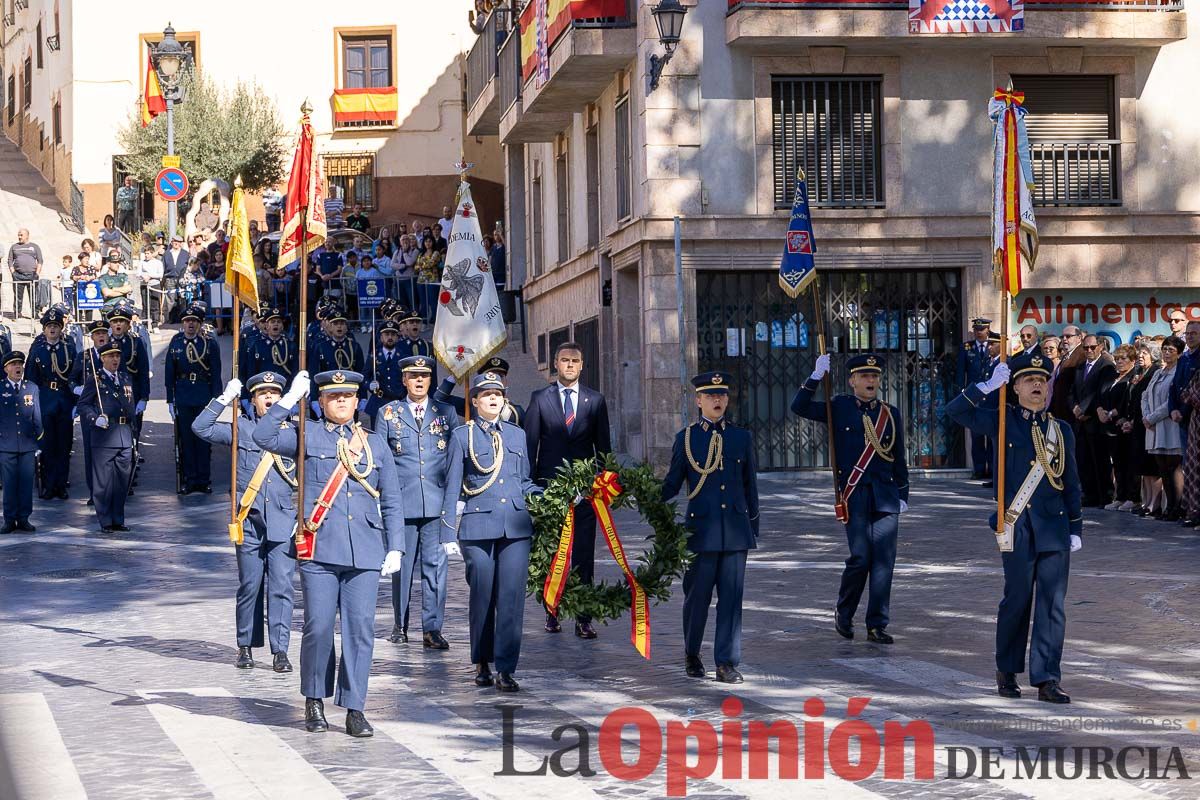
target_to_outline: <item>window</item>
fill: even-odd
[[[632,163],[629,97],[627,93],[617,100],[615,107],[615,125],[617,201],[617,217],[620,221],[632,216]]]
[[[570,217],[569,210],[570,198],[568,154],[564,146],[556,158],[555,167],[555,177],[557,208],[557,230],[558,262],[562,263],[568,260],[570,256]]]
[[[62,144],[62,108],[60,99],[55,102],[52,111],[52,122],[53,140],[56,145]]]
[[[542,186],[540,162],[534,161],[533,177],[531,183],[530,243],[532,274],[536,277],[542,273],[544,252],[543,243],[543,207]]]
[[[352,38],[343,36],[343,65],[342,88],[383,88],[392,86],[391,66],[392,62],[390,37]]]
[[[7,120],[8,124],[12,124],[15,119],[16,107],[15,103],[16,87],[16,79],[14,74],[10,74],[7,81],[6,97],[7,101]]]
[[[587,245],[590,249],[599,243],[600,186],[598,125],[593,125],[587,129],[585,142],[586,150],[586,180],[587,230]]]
[[[338,187],[347,210],[356,204],[361,204],[365,210],[376,210],[375,173],[375,155],[371,153],[353,153],[351,154],[332,154],[323,156],[323,166],[329,187]]]
[[[1120,147],[1116,126],[1114,82],[1111,76],[1082,75],[1062,76],[1017,76],[1012,77],[1014,88],[1025,93],[1026,125],[1031,147],[1031,164],[1034,178],[1033,199],[1035,206],[1090,206],[1121,205],[1118,180]]]
[[[23,94],[22,99],[22,107],[27,110],[30,108],[32,95],[32,58],[26,57],[23,67],[22,90]]]
[[[807,176],[810,202],[815,207],[882,207],[884,202],[881,149],[881,80],[876,78],[805,77],[781,77],[772,80],[772,133],[775,206],[779,208],[791,207],[797,171],[802,168]]]
[[[43,56],[43,37],[42,24],[40,19],[36,27],[36,61],[38,69],[42,69],[44,65]]]

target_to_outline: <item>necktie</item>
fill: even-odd
[[[418,405],[415,409],[415,414],[414,414],[418,427],[421,427],[423,424],[423,419],[424,409],[423,405]]]
[[[567,429],[571,429],[575,420],[575,411],[572,399],[573,389],[564,389],[564,395],[563,408]]]

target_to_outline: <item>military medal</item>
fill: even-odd
[[[437,445],[437,449],[442,450],[446,449],[446,439],[439,439]]]

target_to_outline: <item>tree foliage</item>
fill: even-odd
[[[274,103],[267,99],[258,85],[239,82],[233,89],[221,88],[201,72],[191,72],[182,79],[185,100],[174,108],[175,152],[181,159],[181,167],[194,187],[207,178],[222,179],[232,184],[239,173],[247,191],[261,190],[279,183],[285,178],[285,131]],[[145,183],[151,182],[160,169],[162,156],[166,154],[167,124],[166,114],[160,114],[148,127],[142,128],[139,108],[119,132],[118,139],[126,154],[122,159],[125,167],[135,178]]]

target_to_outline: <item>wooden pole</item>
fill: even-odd
[[[996,459],[994,480],[997,502],[997,513],[996,532],[997,536],[1003,535],[1005,528],[1006,502],[1005,482],[1007,398],[1007,383],[999,387],[998,414],[998,428],[996,445],[993,449]],[[1005,363],[1008,359],[1009,344],[1008,339],[1009,295],[1002,282],[1001,291],[1001,340],[1000,363]]]
[[[231,456],[230,521],[232,525],[237,523],[238,505],[237,478],[238,456],[238,439],[240,394],[234,400],[232,405]],[[239,369],[240,333],[240,300],[239,296],[235,290],[233,298],[232,315],[233,337],[233,345],[231,378],[237,378]]]
[[[300,277],[298,347],[298,371],[306,368],[307,288],[308,283],[307,206],[300,208],[300,220],[299,267],[297,271]],[[308,411],[306,399],[302,399],[297,427],[296,477],[297,481],[297,537],[304,532],[305,492],[305,424]]]
[[[823,385],[825,393],[825,404],[829,455],[831,466],[835,503],[835,509],[841,505],[841,498],[838,477],[832,406],[832,397],[830,371],[823,377]],[[826,347],[823,313],[820,300],[818,283],[820,278],[814,278],[810,287],[813,303],[813,309],[814,321],[817,329],[818,349],[822,355],[827,354]]]

